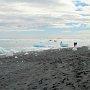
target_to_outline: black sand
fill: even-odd
[[[29,54],[28,55],[20,54],[17,55],[18,58],[13,58],[16,56],[11,57],[1,58],[0,61],[0,90],[90,90],[90,52],[87,47],[81,47],[83,48],[78,48],[78,51],[72,51],[71,49],[53,50],[48,50],[41,52],[29,52]]]

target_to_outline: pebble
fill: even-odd
[[[29,53],[26,52],[24,55],[28,55]]]
[[[16,55],[15,58],[18,58]]]

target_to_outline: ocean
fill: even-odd
[[[39,50],[50,49],[65,48],[72,47],[73,47],[74,42],[77,42],[77,47],[86,46],[90,46],[90,40],[88,39],[0,39],[0,52],[1,54],[7,52],[5,51],[9,52],[7,51],[11,52],[10,51],[14,52],[27,51]],[[60,44],[61,40],[63,44],[67,44],[69,45],[65,47],[62,46],[64,45],[61,46]]]

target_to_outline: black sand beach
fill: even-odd
[[[29,54],[24,55],[24,53],[17,54],[17,56],[18,57],[14,58],[16,55],[15,55],[11,57],[0,58],[0,90],[90,90],[90,52],[87,47],[81,47],[80,49],[79,47],[77,51],[73,51],[70,49],[65,49],[59,50],[59,49],[40,51],[42,52],[29,52]]]

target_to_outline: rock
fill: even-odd
[[[16,55],[15,58],[18,58]]]
[[[26,52],[24,55],[28,55],[29,53]]]

